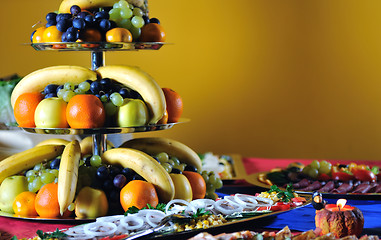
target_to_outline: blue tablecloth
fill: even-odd
[[[300,231],[305,231],[315,229],[315,210],[312,205],[308,205],[308,206],[290,211],[277,215],[276,219],[266,226],[270,228],[280,229],[287,225],[290,229]],[[347,205],[355,206],[361,210],[364,216],[364,227],[363,234],[373,235],[377,235],[381,236],[381,200],[356,200],[348,199]],[[337,199],[324,199],[329,203],[336,203]]]

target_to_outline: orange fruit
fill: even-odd
[[[193,200],[196,199],[202,199],[205,197],[206,193],[206,185],[205,181],[202,176],[202,175],[196,172],[187,171],[183,171],[183,175],[185,175],[190,183],[192,189],[193,195]]]
[[[44,99],[44,95],[38,92],[33,92],[35,93],[26,93],[22,94],[17,98],[15,103],[14,106],[14,113],[15,119],[19,126],[22,127],[27,127],[31,128],[36,126],[35,125],[34,116],[35,110],[40,101]]]
[[[44,26],[37,28],[35,32],[33,33],[32,40],[33,43],[42,43],[43,41],[43,36],[44,32],[46,29],[46,27]]]
[[[166,36],[166,34],[163,28],[160,24],[154,23],[148,23],[141,28],[141,34],[139,40],[142,42],[165,42]]]
[[[112,29],[107,31],[106,34],[106,41],[109,42],[128,42],[126,43],[132,42],[133,37],[130,31],[124,28],[114,28]]]
[[[51,183],[44,185],[37,193],[35,200],[35,207],[36,211],[40,217],[47,218],[54,218],[60,216],[60,209],[58,201],[58,184],[56,183]]]
[[[169,123],[178,122],[178,121],[181,116],[183,112],[183,102],[181,97],[178,93],[173,90],[169,88],[162,88],[163,91],[165,96],[166,104],[167,108],[166,109],[168,113],[168,121]]]
[[[17,195],[13,203],[13,210],[15,213],[17,215],[26,217],[31,216],[36,216],[38,215],[35,208],[35,203],[36,193],[27,191],[26,191]]]
[[[67,121],[71,128],[96,128],[103,127],[104,125],[106,115],[104,107],[100,99],[94,95],[88,94],[80,94],[76,95],[69,100],[66,110],[66,115]]]
[[[153,207],[156,207],[158,203],[158,197],[154,185],[148,182],[141,180],[132,180],[124,186],[120,192],[120,202],[124,210],[127,211],[130,207],[134,206],[141,209],[149,204]]]
[[[62,40],[62,35],[63,33],[57,29],[55,25],[54,25],[45,29],[44,33],[43,34],[43,42],[61,42]]]
[[[81,31],[79,39],[79,41],[88,42],[100,42],[102,40],[102,36],[99,30],[90,28],[88,29],[84,29],[86,30]]]

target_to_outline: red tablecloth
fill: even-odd
[[[6,239],[10,239],[14,235],[20,238],[24,238],[31,237],[35,236],[37,230],[41,230],[45,232],[54,231],[58,228],[63,229],[73,226],[73,224],[67,223],[46,222],[31,220],[25,220],[15,219],[4,217],[0,217],[0,240]],[[286,167],[290,163],[295,161],[300,162],[304,164],[308,164],[313,160],[309,159],[279,159],[257,158],[242,158],[243,163],[246,170],[247,174],[251,174],[256,172],[267,171],[273,168],[278,167]],[[366,164],[372,166],[376,165],[381,166],[381,162],[369,161],[361,161],[361,163]],[[346,160],[329,160],[330,162],[335,163],[339,162],[345,164],[349,163],[354,161]]]

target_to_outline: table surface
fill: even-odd
[[[245,229],[235,229],[235,231],[242,230],[277,229],[281,229],[286,226],[295,231],[305,231],[315,229],[315,209],[310,205],[305,207],[279,214],[267,221],[259,221],[250,226],[241,226]],[[50,231],[54,231],[57,229],[64,229],[73,226],[73,223],[61,222],[47,222],[0,217],[0,240],[9,239],[15,236],[18,238],[26,238],[35,236],[37,230],[41,230],[45,232]],[[371,198],[373,200],[359,199],[349,199],[347,204],[358,207],[363,213],[365,220],[363,234],[381,235],[381,196],[380,199]],[[312,160],[273,159],[255,158],[242,158],[247,174],[268,170],[274,167],[286,167],[290,162],[297,161],[304,163],[308,163]],[[238,185],[226,185],[218,191],[222,194],[244,193],[253,194],[265,190],[259,187],[246,184]],[[334,196],[325,198],[329,203],[336,203],[337,198]],[[365,161],[370,165],[381,165],[381,162]],[[345,163],[347,161],[341,160],[337,162]]]

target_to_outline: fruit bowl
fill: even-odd
[[[182,118],[177,122],[173,123],[161,124],[152,124],[143,126],[131,127],[116,127],[94,128],[83,129],[65,128],[21,128],[29,133],[46,134],[74,135],[78,135],[103,134],[111,134],[128,133],[145,132],[163,130],[169,129],[178,124],[185,123],[191,120],[186,118]]]
[[[49,42],[47,43],[35,43],[29,44],[36,50],[42,51],[47,50],[70,51],[126,51],[147,50],[159,50],[163,45],[169,43],[159,42],[134,42],[130,43],[120,42],[70,42]]]

